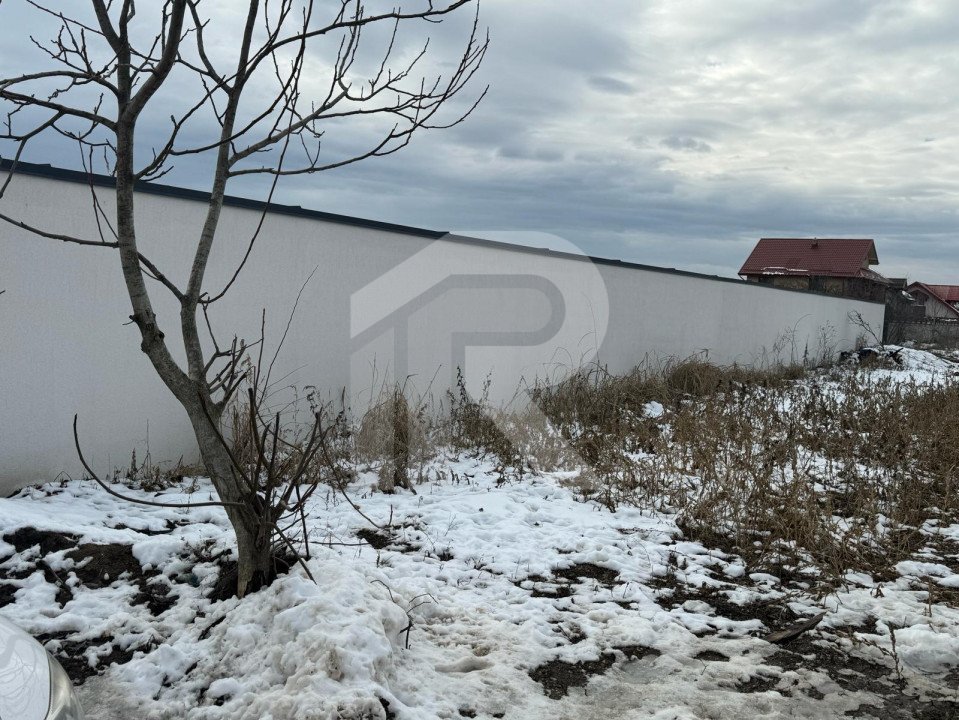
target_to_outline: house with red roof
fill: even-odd
[[[819,238],[761,238],[738,273],[747,281],[787,288],[808,290],[861,299],[884,302],[889,280],[870,267],[879,264],[874,239]]]
[[[919,282],[914,282],[905,289],[925,310],[924,315],[926,319],[947,320],[959,321],[959,285],[936,285]]]

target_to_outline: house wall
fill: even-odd
[[[901,289],[891,287],[887,293],[885,301],[886,307],[883,336],[884,343],[898,344],[910,339],[904,334],[912,324],[925,322],[925,307],[915,302],[913,296]]]
[[[322,397],[337,398],[345,387],[349,404],[359,410],[397,377],[413,393],[441,397],[454,380],[456,365],[464,367],[470,389],[476,393],[489,375],[494,399],[507,401],[534,378],[557,379],[584,362],[600,362],[621,373],[641,363],[704,354],[717,363],[759,364],[817,356],[822,342],[837,351],[851,347],[862,330],[848,319],[854,311],[880,331],[884,306],[754,284],[508,248],[454,236],[438,240],[426,236],[341,224],[278,212],[269,214],[247,265],[230,294],[210,311],[210,322],[224,344],[235,335],[253,342],[265,326],[263,366],[269,366],[289,322],[289,331],[272,367],[272,400],[277,407],[317,386]],[[67,245],[3,225],[0,236],[0,398],[0,493],[62,473],[79,474],[70,425],[76,412],[85,454],[98,472],[128,466],[132,449],[158,463],[193,459],[195,451],[189,424],[142,354],[114,250]],[[192,200],[149,194],[136,195],[139,248],[177,283],[184,284],[205,205]],[[57,232],[98,238],[87,185],[24,175],[10,185],[0,211]],[[229,206],[224,212],[206,286],[215,292],[228,281],[244,253],[260,212]],[[151,283],[159,322],[176,358],[184,356],[176,331],[178,304],[158,283]],[[112,213],[109,190],[97,190],[107,217]]]
[[[914,294],[920,301],[923,305],[925,310],[925,317],[931,319],[947,319],[952,320],[956,319],[956,314],[950,311],[949,308],[943,306],[943,303],[937,299],[930,296],[921,290],[915,290]]]
[[[773,276],[771,283],[774,286],[779,288],[800,289],[805,290],[810,288],[810,278],[806,276]]]
[[[823,292],[835,295],[845,294],[846,286],[845,280],[841,278],[824,277],[820,279]]]

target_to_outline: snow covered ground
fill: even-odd
[[[377,532],[333,492],[315,500],[309,529],[313,583],[298,566],[267,589],[242,599],[219,599],[216,584],[230,553],[230,527],[220,509],[177,510],[129,505],[108,495],[91,482],[74,481],[28,489],[0,504],[0,612],[46,642],[76,677],[87,676],[81,690],[90,718],[316,720],[330,718],[658,718],[947,718],[959,715],[959,525],[930,524],[922,529],[929,542],[887,578],[852,573],[845,587],[823,598],[810,594],[811,578],[756,573],[737,557],[684,538],[673,515],[580,502],[570,484],[575,473],[545,473],[505,482],[492,460],[463,456],[436,459],[416,493],[374,493],[375,473],[361,473],[349,492],[369,517],[393,529]],[[212,495],[206,480],[188,480],[158,495],[166,502],[202,501]],[[819,627],[780,647],[762,636],[826,611]],[[909,349],[904,372],[930,377],[955,369]]]

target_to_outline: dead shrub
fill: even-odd
[[[456,386],[447,391],[448,417],[445,434],[447,442],[456,450],[470,452],[480,455],[490,454],[499,458],[504,470],[510,468],[520,475],[524,470],[523,459],[513,440],[509,431],[510,426],[516,426],[516,417],[493,408],[489,400],[491,377],[486,376],[479,397],[475,398],[467,391],[465,378],[461,370],[457,367]]]
[[[182,456],[174,465],[168,462],[154,463],[148,449],[142,461],[138,461],[136,449],[132,449],[130,467],[126,469],[115,467],[111,477],[113,483],[122,480],[131,486],[149,492],[157,492],[169,489],[180,484],[187,477],[203,477],[206,473],[202,463],[184,463]]]
[[[535,405],[529,404],[520,410],[509,412],[495,412],[495,420],[501,436],[509,441],[509,459],[514,469],[518,471],[527,467],[535,472],[546,472],[559,470],[570,466],[576,459],[563,435]]]
[[[680,362],[666,368],[663,373],[663,379],[666,387],[673,392],[685,395],[700,397],[727,389],[736,381],[735,367],[731,370],[726,370],[704,360],[692,358]]]
[[[669,457],[670,448],[663,435],[664,422],[648,412],[653,402],[674,410],[698,398],[729,394],[740,388],[778,386],[804,374],[803,368],[779,366],[764,371],[734,366],[723,367],[712,364],[698,356],[681,361],[665,363],[657,367],[641,366],[624,375],[613,375],[603,367],[595,365],[580,369],[556,385],[537,384],[531,392],[532,403],[541,410],[589,468],[592,475],[606,478],[616,489],[606,494],[612,504],[619,504],[632,495],[657,506],[674,493],[662,477],[667,467],[661,462],[639,461],[642,472],[636,473],[637,455]]]
[[[757,565],[780,562],[784,548],[817,566],[832,583],[839,582],[850,569],[881,573],[914,551],[913,543],[905,541],[919,525],[936,516],[953,516],[959,508],[954,483],[955,468],[959,467],[959,430],[940,420],[959,408],[959,390],[955,385],[931,387],[880,381],[861,372],[850,372],[838,383],[807,382],[781,386],[774,390],[741,388],[732,395],[717,395],[677,408],[671,422],[671,442],[664,449],[680,473],[695,474],[700,482],[697,491],[680,504],[688,530],[706,534],[720,528],[733,539],[739,550]]]
[[[322,453],[311,448],[309,428],[291,419],[277,426],[277,460],[298,465],[305,455],[310,455],[299,476],[299,483],[305,485],[326,485],[341,490],[355,478],[355,459],[354,432],[344,396],[340,398],[338,407],[332,400],[321,401],[316,394],[315,388],[309,387],[305,398],[311,417],[323,430]],[[256,423],[263,424],[263,418],[256,416],[256,422],[251,422],[249,400],[241,399],[234,403],[228,415],[229,423],[222,439],[229,444],[231,457],[239,467],[248,470],[254,468],[261,458],[262,450],[257,447],[262,443]],[[295,403],[285,407],[290,418],[295,418]]]
[[[553,385],[538,383],[531,391],[531,401],[563,435],[589,465],[594,466],[598,463],[601,450],[611,444],[625,452],[648,448],[657,431],[655,422],[650,422],[644,413],[648,403],[667,399],[667,392],[661,378],[650,375],[640,368],[622,376],[611,375],[604,367],[595,365],[577,370],[560,383]]]
[[[415,470],[420,470],[432,454],[429,420],[426,403],[421,401],[410,403],[403,389],[397,387],[382,393],[381,399],[363,415],[355,435],[355,445],[356,457],[359,461],[369,463],[379,462],[379,488],[385,492],[392,492],[398,487],[413,490],[414,482],[410,474]]]
[[[851,367],[810,376],[800,367],[780,366],[765,370],[714,366],[699,357],[663,366],[657,373],[641,368],[618,378],[597,367],[580,370],[558,385],[535,387],[532,399],[574,449],[586,468],[573,483],[582,496],[613,508],[626,503],[652,509],[678,509],[685,531],[708,542],[734,546],[753,566],[815,565],[826,585],[836,585],[852,568],[881,574],[914,551],[918,527],[931,518],[954,517],[959,510],[955,479],[959,463],[959,425],[946,421],[959,411],[959,386],[955,382],[930,386],[888,380]],[[649,417],[646,408],[653,400],[665,406],[664,417]]]

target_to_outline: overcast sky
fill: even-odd
[[[422,135],[402,153],[323,175],[290,179],[281,185],[277,200],[318,209],[440,229],[495,235],[505,230],[556,233],[591,254],[733,276],[758,237],[772,235],[874,237],[883,274],[959,284],[957,201],[959,197],[959,5],[951,0],[805,0],[796,4],[770,0],[483,0],[482,19],[493,40],[476,86],[491,85],[487,99],[463,126]],[[454,54],[462,28],[441,25],[433,29],[436,49]],[[181,169],[171,177],[179,184],[201,187],[205,176]],[[31,159],[50,161],[39,148]]]

